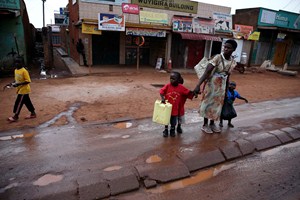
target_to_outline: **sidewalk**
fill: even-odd
[[[79,76],[91,74],[108,74],[123,73],[138,73],[148,71],[148,72],[155,71],[157,70],[153,67],[148,65],[140,65],[138,69],[136,65],[107,65],[91,66],[85,67],[87,66],[81,66],[71,58],[63,55],[65,55],[64,51],[60,49],[58,51],[61,56],[61,58],[65,64],[74,76],[78,75]],[[193,69],[174,69],[182,73],[195,73]],[[163,73],[167,73],[166,71],[162,70],[160,71]]]

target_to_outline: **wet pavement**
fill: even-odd
[[[285,144],[299,141],[300,135],[300,98],[245,104],[236,106],[238,117],[232,121],[236,128],[227,128],[226,120],[221,134],[203,134],[200,129],[202,121],[195,110],[189,110],[186,114],[186,122],[183,126],[184,133],[173,138],[162,138],[163,126],[154,123],[149,119],[138,120],[130,119],[124,119],[109,123],[87,123],[79,126],[72,117],[72,113],[81,105],[73,104],[57,116],[65,116],[69,123],[64,126],[53,126],[57,117],[52,119],[36,128],[1,133],[0,142],[1,175],[0,184],[0,199],[90,199],[103,198],[143,188],[153,188],[158,191],[171,181],[181,180],[183,184],[190,184],[189,177],[196,175],[197,179],[204,180],[221,169],[204,172],[197,171],[240,158],[244,156]]]
[[[221,134],[203,134],[200,129],[202,121],[196,110],[189,110],[186,114],[186,122],[183,126],[184,133],[173,138],[162,138],[163,126],[153,123],[149,118],[140,120],[130,119],[121,119],[108,123],[87,123],[78,126],[72,114],[79,108],[81,104],[74,104],[50,120],[35,128],[4,132],[0,133],[0,172],[0,199],[90,199],[100,199],[144,188],[151,189],[155,193],[159,193],[167,188],[174,188],[192,185],[200,181],[206,180],[218,173],[234,165],[225,163],[251,154],[285,144],[299,141],[300,135],[300,98],[245,104],[236,106],[238,117],[233,120],[235,128],[228,128],[225,120],[223,129]],[[91,73],[115,73],[104,68],[90,68],[80,66],[70,58],[64,56],[63,60],[73,75],[83,75]],[[62,126],[55,126],[55,122],[63,116],[67,123]],[[55,78],[62,75],[53,71],[45,78]],[[120,74],[120,68],[115,68],[116,72]],[[136,69],[132,68],[130,73],[135,73]]]

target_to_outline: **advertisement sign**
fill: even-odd
[[[55,25],[60,26],[65,26],[69,25],[69,19],[68,14],[54,14],[54,17]]]
[[[100,30],[98,30],[98,26],[95,24],[90,24],[82,23],[82,33],[87,34],[92,34],[101,35],[102,33],[102,31]]]
[[[135,28],[126,28],[126,35],[141,36],[159,37],[166,37],[166,31],[162,30],[147,29]]]
[[[123,3],[129,3],[129,0],[79,0],[82,2],[97,3],[104,4],[117,5],[121,5]]]
[[[121,15],[110,14],[100,13],[98,15],[98,29],[101,30],[119,31],[125,31],[125,16]]]
[[[285,28],[295,29],[300,30],[300,15],[295,13],[288,12],[280,10],[279,11],[275,11],[263,9],[260,9],[259,17],[258,21],[258,25],[261,26],[273,26]]]
[[[123,3],[122,6],[122,12],[124,13],[135,14],[139,14],[139,6],[135,4],[133,4]]]
[[[214,34],[214,25],[215,25],[213,20],[206,20],[195,18],[193,18],[192,26],[193,28],[193,32],[196,33],[210,34]]]
[[[7,9],[20,9],[20,1],[15,1],[17,0],[11,1],[7,1],[1,0],[0,3],[0,8]]]
[[[173,17],[172,21],[173,25],[173,31],[182,32],[192,32],[192,18],[182,17]]]
[[[215,25],[215,31],[224,32],[232,32],[230,31],[232,28],[232,16],[230,14],[218,13],[213,13],[213,18]]]
[[[144,11],[140,11],[140,22],[156,23],[163,24],[168,24],[168,15],[165,13],[159,13]]]
[[[253,32],[253,26],[249,26],[237,24],[235,24],[235,28],[234,28],[235,30],[234,34],[236,35],[233,35],[237,38],[241,38],[248,39],[249,35]]]
[[[253,40],[258,41],[260,36],[260,32],[254,31],[248,38],[248,40]]]
[[[168,10],[177,11],[188,13],[197,14],[198,6],[198,2],[193,1],[179,0],[131,0],[132,5],[133,4],[137,4],[141,7],[147,7],[151,8]]]

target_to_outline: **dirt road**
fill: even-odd
[[[160,98],[159,94],[159,90],[161,86],[169,82],[169,74],[156,71],[145,71],[141,70],[137,73],[121,73],[117,75],[94,75],[79,77],[44,79],[33,79],[31,84],[32,92],[30,95],[37,112],[38,118],[27,120],[23,119],[28,113],[27,108],[23,108],[18,122],[10,123],[6,121],[7,117],[11,116],[16,95],[14,89],[5,90],[0,92],[1,105],[0,106],[0,132],[4,131],[29,127],[34,127],[50,120],[67,110],[76,103],[76,110],[73,116],[78,123],[99,122],[104,122],[111,121],[123,118],[143,118],[152,116],[154,101]],[[247,72],[244,74],[234,73],[230,79],[237,83],[237,91],[251,102],[258,102],[267,100],[293,97],[300,96],[300,76],[293,77],[285,76],[273,72],[255,73]],[[187,88],[194,89],[197,79],[196,74],[187,73],[183,73],[184,84]],[[186,102],[186,109],[197,109],[201,98]],[[69,120],[66,116],[62,116],[55,121],[54,125],[61,125],[68,124]],[[0,80],[0,85],[3,86],[7,83],[11,82],[13,78],[5,78]],[[236,99],[236,104],[245,103]]]

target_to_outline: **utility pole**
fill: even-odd
[[[43,27],[45,27],[45,15],[44,8],[44,4],[46,0],[42,0],[43,4]]]

